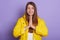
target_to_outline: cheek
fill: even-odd
[[[29,13],[29,9],[27,9],[27,13]]]
[[[34,13],[34,9],[32,9],[33,14]]]
[[[32,16],[34,13],[34,9],[32,9],[31,12]]]

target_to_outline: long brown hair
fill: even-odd
[[[32,23],[35,27],[38,23],[37,14],[37,10],[36,6],[34,2],[28,2],[26,6],[25,12],[26,18],[26,19],[28,22],[29,24],[29,16],[27,12],[27,8],[29,4],[33,6],[34,8],[34,12],[32,20]]]

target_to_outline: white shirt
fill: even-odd
[[[33,33],[29,33],[28,31],[28,40],[33,40]]]

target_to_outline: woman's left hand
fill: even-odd
[[[31,25],[29,26],[35,30],[37,28],[33,25]]]

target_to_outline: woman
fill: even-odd
[[[18,19],[16,26],[15,26],[13,31],[13,35],[15,38],[19,37],[19,40],[42,40],[43,35],[44,36],[47,36],[48,34],[48,30],[45,23],[43,19],[39,18],[37,14],[37,11],[35,3],[31,2],[28,2],[26,6],[25,12],[23,16],[22,17]]]

